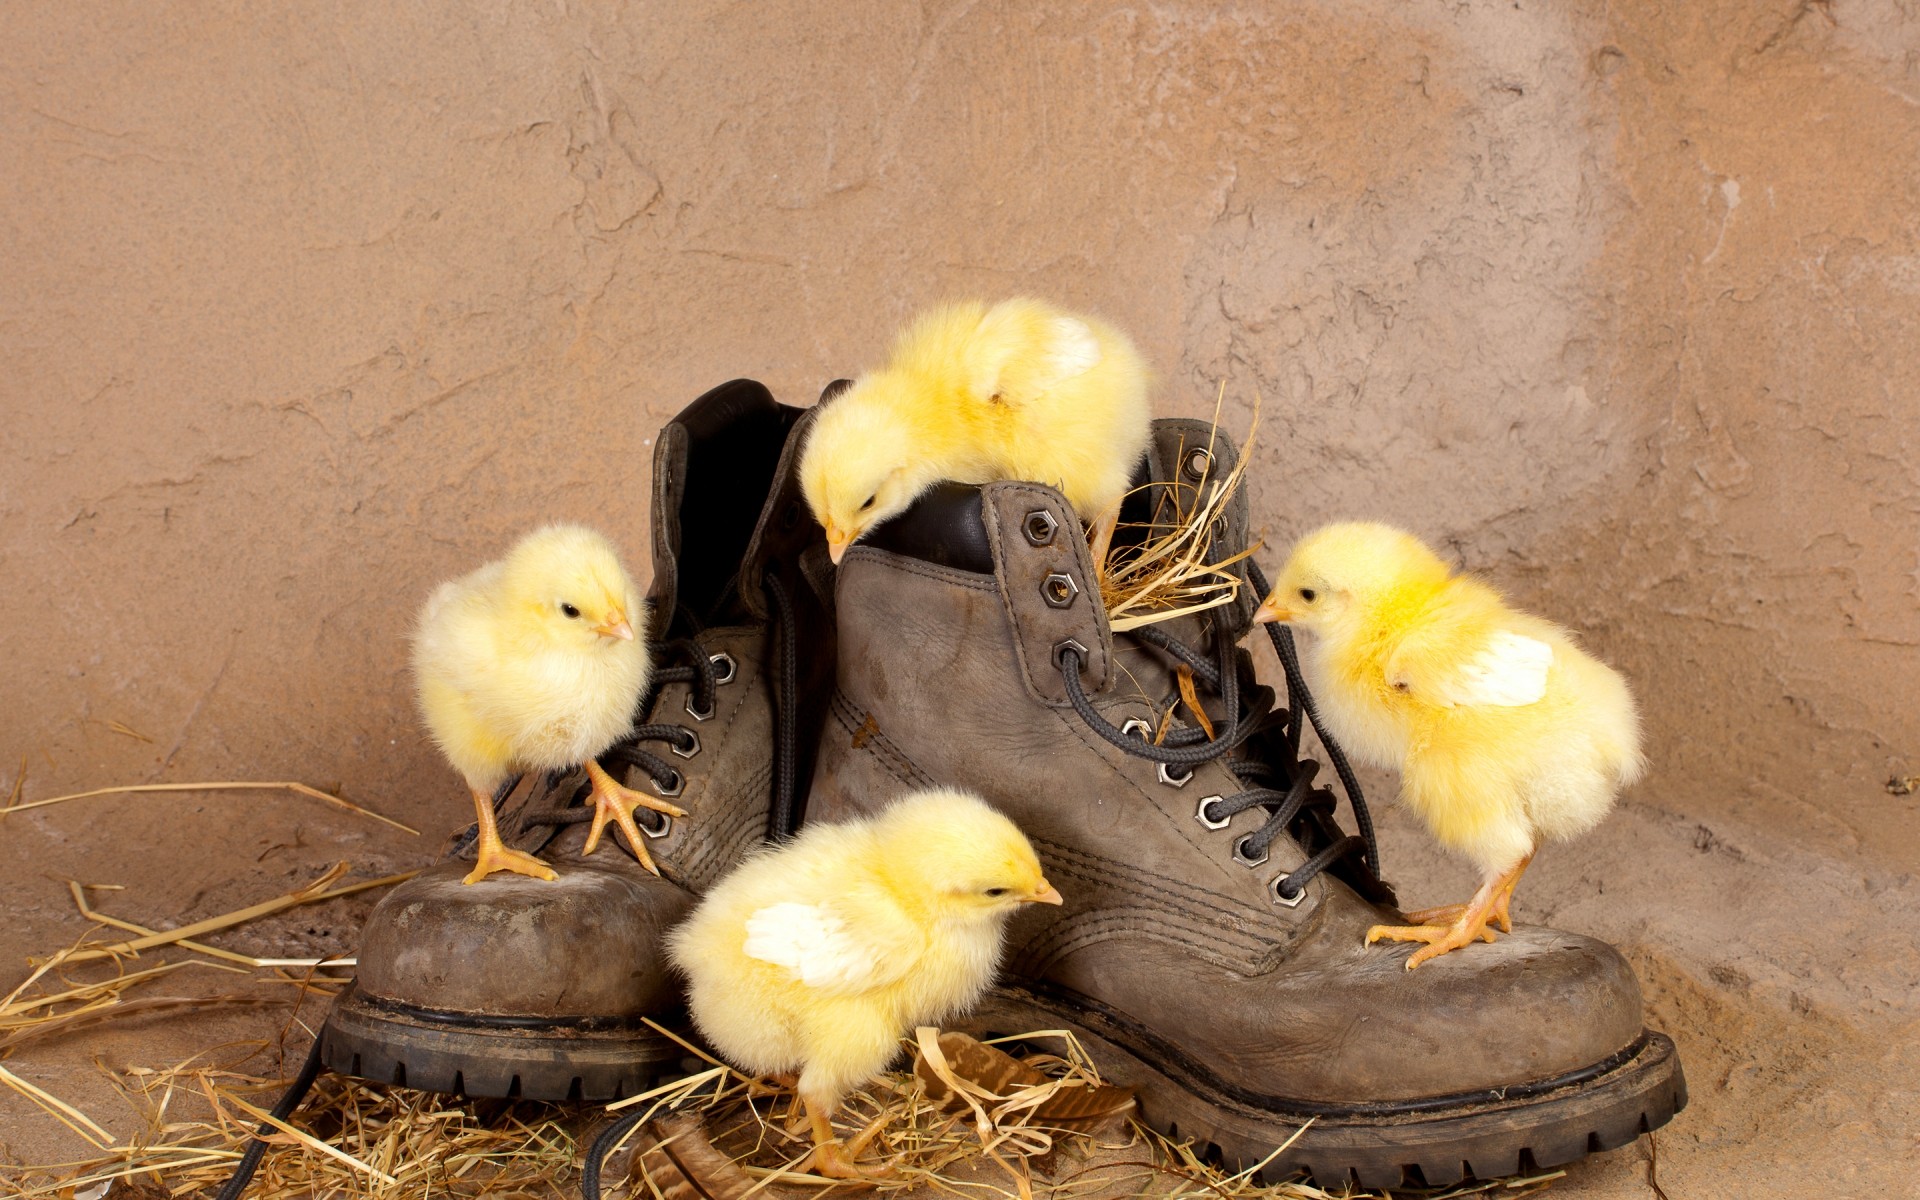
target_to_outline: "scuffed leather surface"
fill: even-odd
[[[1266,866],[1252,870],[1231,860],[1231,846],[1263,818],[1243,813],[1228,830],[1209,831],[1194,816],[1200,798],[1242,790],[1226,769],[1209,763],[1182,789],[1158,782],[1154,766],[1100,741],[1073,710],[1050,705],[1032,695],[999,578],[944,569],[876,549],[855,548],[839,574],[840,689],[822,740],[812,799],[813,813],[828,819],[868,811],[925,782],[973,788],[1012,816],[1033,838],[1066,905],[1020,916],[1011,930],[1009,970],[1093,996],[1167,1038],[1230,1085],[1256,1093],[1327,1102],[1409,1099],[1535,1080],[1586,1067],[1632,1042],[1642,1029],[1638,985],[1617,951],[1590,939],[1533,926],[1405,972],[1408,947],[1363,946],[1364,928],[1397,915],[1373,908],[1338,881],[1321,874],[1295,909],[1270,900],[1270,882],[1303,861],[1297,846],[1280,838]],[[1147,699],[1169,692],[1167,664],[1124,636],[1114,639],[1115,672],[1094,703],[1113,724],[1152,715]],[[1004,509],[998,537],[1006,545],[1025,513]]]
[[[677,989],[667,972],[657,969],[662,935],[691,907],[691,897],[675,884],[605,863],[567,865],[560,879],[550,883],[501,873],[471,887],[460,882],[469,866],[457,860],[440,864],[388,895],[374,911],[363,936],[357,975],[363,994],[435,1010],[503,1016],[563,1018],[631,1016],[659,1011],[674,1004]]]

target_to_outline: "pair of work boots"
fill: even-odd
[[[1284,634],[1273,641],[1289,676],[1285,708],[1256,679],[1244,649],[1258,570],[1234,605],[1120,634],[1110,630],[1080,520],[1057,491],[1035,484],[943,485],[849,551],[836,571],[798,487],[798,462],[811,416],[742,379],[705,394],[664,429],[656,445],[649,623],[659,669],[629,737],[600,759],[625,784],[674,799],[686,817],[638,812],[659,877],[611,846],[585,857],[585,772],[521,779],[498,798],[504,839],[557,869],[553,883],[504,874],[464,886],[473,831],[456,840],[448,860],[394,890],[375,911],[362,938],[357,980],[331,1011],[320,1052],[330,1068],[375,1080],[481,1096],[608,1101],[683,1070],[683,1050],[648,1024],[682,1019],[682,996],[662,950],[663,935],[746,853],[808,821],[871,813],[911,789],[945,784],[979,792],[1027,830],[1066,904],[1021,915],[1010,929],[1004,982],[970,1021],[997,1034],[1072,1029],[1110,1079],[1138,1087],[1144,1119],[1241,1169],[1261,1162],[1306,1127],[1265,1173],[1309,1172],[1323,1186],[1434,1186],[1566,1163],[1664,1124],[1686,1099],[1672,1042],[1643,1028],[1639,987],[1618,952],[1590,938],[1529,926],[1406,972],[1407,947],[1364,945],[1369,925],[1399,922],[1357,788],[1346,787],[1359,834],[1345,833],[1300,746],[1308,700]],[[1234,468],[1234,448],[1201,422],[1161,420],[1122,532],[1153,524]],[[1212,530],[1222,557],[1247,544],[1245,489]]]

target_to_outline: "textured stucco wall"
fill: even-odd
[[[444,781],[414,732],[398,667],[404,621],[430,583],[550,515],[597,521],[641,555],[641,486],[652,427],[708,383],[752,373],[794,399],[873,358],[904,314],[950,294],[1034,290],[1098,308],[1134,329],[1164,374],[1163,410],[1202,413],[1223,380],[1235,425],[1264,397],[1257,504],[1276,542],[1324,516],[1361,512],[1409,522],[1544,611],[1576,623],[1639,680],[1655,733],[1657,803],[1750,808],[1871,854],[1914,855],[1885,776],[1920,769],[1915,342],[1920,33],[1898,4],[1620,4],[1574,19],[1549,6],[1044,5],[631,7],[431,4],[345,16],[298,6],[39,6],[9,16],[0,108],[0,398],[0,591],[14,698],[5,734],[38,788],[152,776],[270,773],[327,779],[406,808]]]
[[[1920,19],[1909,0],[1615,0],[1607,5],[1330,3],[473,4],[432,1],[401,6],[16,4],[0,27],[0,585],[9,697],[0,724],[0,794],[25,754],[27,798],[94,784],[222,776],[323,782],[435,830],[462,818],[460,790],[416,730],[403,669],[405,627],[427,589],[541,519],[580,518],[608,529],[645,575],[644,490],[653,430],[699,390],[745,373],[792,401],[873,360],[904,316],[945,297],[1032,291],[1096,308],[1133,331],[1162,373],[1161,411],[1204,415],[1223,382],[1234,429],[1263,401],[1254,504],[1274,547],[1321,519],[1360,514],[1405,522],[1588,640],[1631,675],[1646,703],[1655,768],[1629,807],[1711,849],[1831,881],[1864,916],[1912,914],[1920,803],[1881,786],[1920,763]],[[1910,937],[1834,995],[1856,1009],[1911,1013]],[[1824,934],[1802,928],[1791,948],[1750,947],[1742,978],[1801,988]],[[62,838],[80,818],[53,810],[14,821]],[[130,801],[112,819],[155,821]]]

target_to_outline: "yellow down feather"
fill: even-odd
[[[817,417],[801,462],[802,491],[826,531],[835,558],[871,528],[904,510],[929,487],[943,479],[971,483],[1026,479],[1058,487],[1085,520],[1116,508],[1148,443],[1147,369],[1127,336],[1097,318],[1068,312],[1034,298],[1016,298],[990,307],[976,301],[926,312],[899,336],[886,366],[863,375]]]

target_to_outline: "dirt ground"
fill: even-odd
[[[1031,291],[1095,309],[1133,332],[1160,373],[1160,411],[1203,416],[1223,386],[1232,429],[1262,405],[1253,502],[1273,548],[1325,518],[1399,520],[1583,637],[1630,676],[1645,705],[1654,770],[1599,833],[1541,857],[1517,899],[1521,915],[1614,939],[1639,967],[1652,1021],[1680,1041],[1694,1104],[1659,1140],[1662,1185],[1672,1197],[1907,1195],[1920,1159],[1920,796],[1886,784],[1920,772],[1920,172],[1920,16],[1906,0],[1612,0],[1605,4],[1011,2],[481,5],[432,0],[368,13],[251,5],[18,5],[0,30],[0,627],[12,695],[0,720],[0,796],[154,780],[291,779],[332,787],[429,831],[421,839],[288,795],[103,798],[17,815],[0,822],[0,988],[38,954],[81,934],[65,881],[124,884],[95,900],[117,916],[169,925],[264,898],[345,858],[363,878],[423,862],[465,802],[415,726],[404,671],[404,629],[426,590],[542,519],[583,519],[609,530],[644,577],[646,467],[659,423],[712,383],[751,374],[794,402],[873,360],[906,315],[941,298]],[[225,1008],[26,1048],[5,1065],[115,1125],[90,1061],[155,1065],[280,1028],[285,1010]],[[1396,813],[1386,819],[1388,872],[1412,901],[1456,899],[1467,875]],[[286,954],[351,949],[364,900],[262,922],[230,943]],[[0,1093],[0,1152],[39,1162],[76,1148],[69,1134],[10,1093]],[[1555,1195],[1646,1196],[1645,1145],[1579,1167]],[[226,991],[227,979],[184,972],[169,988]]]

